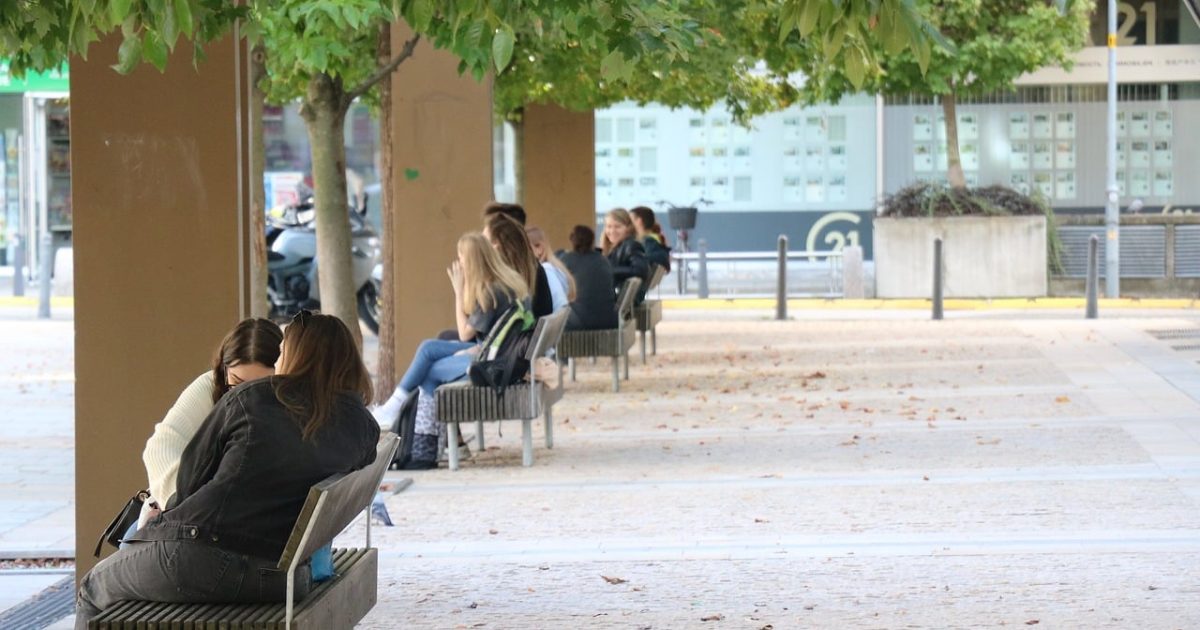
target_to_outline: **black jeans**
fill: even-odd
[[[277,562],[225,550],[201,543],[178,541],[132,541],[129,545],[102,561],[86,574],[80,584],[77,599],[76,630],[86,630],[88,621],[105,609],[123,600],[140,600],[164,602],[225,603],[259,603],[282,602],[286,599],[286,572],[274,569]],[[297,569],[295,599],[299,602],[311,589],[311,575],[309,566],[306,562]]]

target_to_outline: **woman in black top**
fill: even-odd
[[[670,272],[670,247],[666,245],[665,237],[652,209],[644,206],[638,206],[629,211],[638,239],[642,244],[645,250],[648,262],[652,265],[658,265]]]
[[[571,311],[566,326],[568,330],[600,330],[617,328],[617,319],[612,268],[605,256],[594,248],[595,235],[592,229],[578,224],[569,235],[573,251],[561,253],[559,257],[575,279],[576,297],[570,304]]]
[[[302,311],[285,330],[276,376],[238,385],[220,400],[183,453],[178,473],[176,493],[164,510],[133,535],[128,545],[98,564],[80,581],[76,627],[82,628],[102,610],[122,600],[230,603],[282,602],[286,592],[286,573],[274,569],[312,485],[332,475],[360,469],[372,463],[381,431],[364,404],[371,396],[371,381],[349,329],[336,317]],[[312,587],[307,566],[296,574],[296,598],[302,598]]]
[[[649,276],[649,265],[643,245],[636,239],[636,230],[629,214],[625,209],[617,208],[609,212],[606,216],[601,249],[612,266],[614,285],[618,287],[627,279],[633,277],[640,278],[643,283],[636,300],[640,302],[643,298]]]

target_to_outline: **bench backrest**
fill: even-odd
[[[546,356],[549,350],[556,347],[563,333],[571,309],[567,305],[550,315],[539,318],[533,336],[534,341],[529,347],[526,358],[531,363],[538,358]]]
[[[334,475],[313,486],[299,515],[277,566],[281,570],[286,570],[294,558],[308,558],[318,549],[327,544],[351,523],[353,519],[371,504],[400,440],[394,433],[389,432],[381,436],[374,461],[366,467],[351,473]]]
[[[640,278],[633,277],[625,280],[618,293],[617,302],[616,306],[619,320],[623,321],[633,316],[633,307],[635,298],[642,283]]]
[[[665,276],[667,272],[666,268],[661,265],[654,264],[656,265],[652,265],[653,272],[647,285],[648,290],[652,290],[658,287]]]

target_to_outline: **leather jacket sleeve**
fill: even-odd
[[[649,267],[644,247],[634,239],[628,239],[620,244],[613,268],[614,284],[618,285],[625,280],[632,277],[637,277],[645,281],[648,275]]]

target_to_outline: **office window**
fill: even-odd
[[[751,177],[747,176],[739,176],[733,178],[733,197],[734,201],[751,201],[752,194],[751,181]]]

